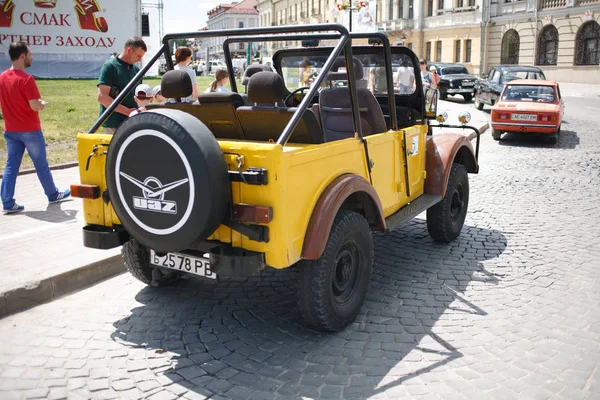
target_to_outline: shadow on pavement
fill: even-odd
[[[356,321],[342,332],[327,334],[312,331],[305,326],[296,304],[296,274],[293,268],[282,271],[270,271],[245,280],[225,279],[218,283],[188,279],[164,288],[145,287],[135,296],[142,306],[131,310],[131,315],[114,323],[113,340],[128,346],[144,348],[157,357],[170,356],[173,368],[154,371],[189,390],[207,397],[217,394],[233,398],[299,398],[365,398],[398,388],[406,381],[427,373],[462,356],[460,347],[468,338],[454,337],[452,326],[460,325],[470,316],[486,316],[486,311],[467,299],[464,293],[469,285],[497,285],[498,277],[486,271],[482,263],[503,253],[507,245],[506,237],[498,231],[466,226],[457,240],[449,244],[437,244],[428,236],[425,221],[416,219],[389,234],[375,234],[375,264],[367,299]]]
[[[463,97],[461,95],[451,96],[449,95],[448,97],[444,99],[439,99],[445,101],[446,101],[457,104],[472,104],[473,102],[473,100],[465,101]]]
[[[53,204],[48,204],[45,211],[27,211],[27,209],[22,213],[31,218],[46,222],[57,223],[63,223],[69,221],[75,221],[77,217],[79,210],[73,209],[63,209],[64,206],[68,206],[71,200]]]
[[[558,137],[558,144],[552,144],[547,142],[546,135],[540,134],[541,135],[524,133],[504,133],[501,138],[499,144],[504,146],[521,147],[530,147],[555,149],[572,150],[576,148],[580,143],[580,139],[575,131],[571,131],[562,129]]]

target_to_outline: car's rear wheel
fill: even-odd
[[[463,99],[464,97],[465,102],[469,102],[473,99],[473,95],[471,94],[463,94]]]
[[[446,100],[448,96],[449,95],[445,92],[441,92],[440,90],[440,99],[442,100]]]
[[[484,106],[484,105],[480,100],[477,93],[475,93],[474,98],[474,103],[475,107],[479,110],[483,110]]]
[[[502,138],[501,137],[502,132],[498,130],[492,128],[492,132],[491,133],[494,140],[498,141]]]
[[[453,164],[444,198],[438,203],[427,210],[427,226],[430,236],[435,240],[439,242],[449,242],[456,238],[461,232],[467,213],[469,197],[469,185],[467,171],[463,165],[455,163]]]
[[[368,222],[360,214],[347,210],[341,210],[335,218],[324,252],[318,260],[304,260],[299,263],[299,275],[298,302],[303,317],[310,326],[319,331],[338,331],[344,328],[352,322],[361,309],[367,293],[372,269],[373,251],[373,241]]]

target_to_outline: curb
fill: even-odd
[[[77,161],[73,161],[71,162],[70,162],[59,164],[54,165],[49,167],[51,171],[52,170],[58,170],[65,169],[73,167],[78,166],[78,162]],[[19,171],[18,176],[22,175],[31,174],[36,172],[35,168],[28,168],[30,169],[26,169]],[[2,178],[4,173],[0,173],[0,178]]]
[[[20,312],[65,295],[73,293],[106,279],[125,272],[125,269],[120,255],[116,255],[109,258],[86,265],[40,281],[26,283],[19,287],[0,294],[0,318]]]
[[[486,122],[485,124],[478,129],[481,135],[482,134],[489,128],[489,123]],[[468,137],[469,141],[471,141],[477,137],[476,132],[472,132]]]

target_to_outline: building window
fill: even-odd
[[[239,23],[239,28],[244,28],[244,22],[242,21],[240,22]]]
[[[245,46],[245,44],[243,43],[239,43],[239,47],[238,45],[239,50],[244,50]]]
[[[434,1],[432,0],[428,0],[427,3],[427,16],[429,17],[433,16],[433,7]]]
[[[425,58],[427,61],[431,61],[431,56],[432,42],[427,42],[426,45],[426,51]]]
[[[414,0],[409,0],[409,8],[408,19],[413,19],[414,17]]]
[[[501,51],[501,64],[518,64],[519,60],[520,39],[518,34],[516,30],[510,28],[504,35],[502,40]]]
[[[589,21],[582,26],[579,31],[576,38],[576,56],[575,65],[598,65],[600,62],[600,24],[595,21]]]
[[[438,10],[440,10],[444,9],[444,0],[438,0]]]
[[[544,27],[539,37],[538,52],[537,65],[557,65],[558,37],[558,31],[554,25],[548,25]]]
[[[394,5],[392,0],[387,0],[389,1],[388,6],[388,20],[392,20],[394,19],[393,14],[393,5]]]
[[[466,38],[465,43],[464,62],[466,63],[470,63],[471,61],[471,39],[467,39]]]
[[[398,0],[398,17],[399,19],[404,18],[404,9],[403,4],[404,6],[404,0]],[[393,0],[388,0],[391,1]]]
[[[435,61],[437,62],[441,62],[442,54],[442,41],[437,41],[436,44],[436,54]]]
[[[457,8],[462,8],[464,5],[464,0],[457,0]]]
[[[461,57],[460,58],[461,52],[461,42],[460,40],[456,40],[455,43],[455,51],[454,62],[456,63],[460,63]]]
[[[468,0],[468,4],[470,7],[474,7],[475,5],[475,0]]]

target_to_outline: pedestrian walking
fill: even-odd
[[[38,178],[50,203],[54,203],[64,200],[70,196],[70,190],[60,191],[55,185],[47,161],[45,140],[41,128],[39,112],[45,109],[47,102],[43,101],[37,86],[33,77],[25,72],[26,68],[30,67],[33,60],[32,54],[25,42],[16,42],[9,45],[9,56],[12,62],[12,67],[0,74],[0,106],[2,110],[5,125],[4,132],[8,157],[6,166],[0,187],[0,194],[4,213],[16,213],[24,210],[24,206],[17,204],[14,198],[15,186],[25,148],[32,159]]]
[[[120,55],[105,62],[101,69],[97,85],[98,89],[98,101],[100,104],[100,116],[106,109],[134,77],[139,72],[139,68],[134,64],[141,61],[147,50],[147,47],[144,41],[138,37],[133,37],[126,42],[123,50]],[[133,90],[124,99],[102,125],[105,133],[114,134],[117,128],[136,108]],[[138,85],[142,83],[140,79]]]

